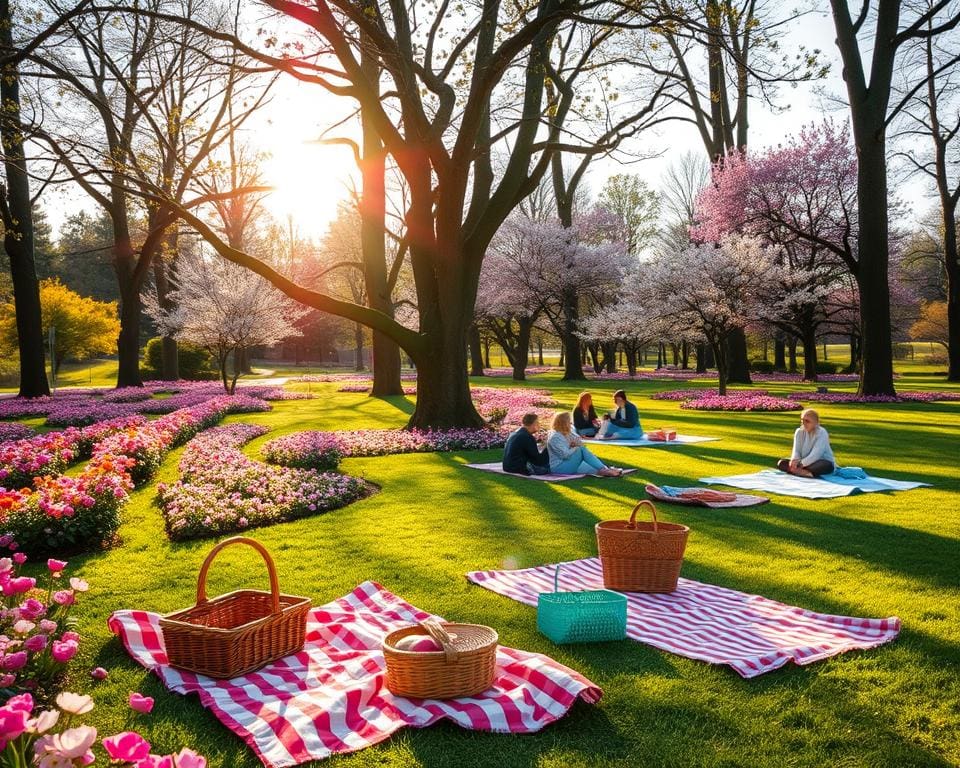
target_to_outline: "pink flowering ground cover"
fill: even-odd
[[[700,389],[686,389],[670,390],[652,394],[650,399],[665,401],[677,401],[682,402],[701,398],[717,394],[714,390],[707,388]],[[761,390],[728,390],[728,395],[748,395],[763,396],[768,395],[767,390]]]
[[[35,477],[33,488],[25,487],[19,490],[11,483],[0,489],[0,533],[9,533],[31,554],[54,552],[58,554],[97,547],[112,540],[119,526],[121,509],[135,483],[143,482],[155,471],[167,451],[214,424],[228,413],[270,409],[263,401],[241,395],[223,395],[195,406],[183,409],[149,422],[139,417],[129,423],[113,422],[108,429],[102,425],[42,436],[48,438],[68,435],[69,442],[64,445],[54,444],[41,470],[54,465],[60,470]],[[76,475],[66,475],[61,472],[76,456],[78,438],[86,429],[97,436],[90,462]]]
[[[263,452],[268,461],[288,467],[326,469],[336,467],[342,457],[360,457],[423,452],[445,452],[459,450],[480,450],[503,447],[508,433],[517,427],[524,413],[537,412],[543,423],[547,423],[558,405],[548,391],[519,388],[474,387],[471,391],[479,413],[491,422],[491,428],[435,430],[374,429],[332,432],[312,431],[294,433],[271,440],[264,447]]]
[[[903,391],[894,396],[888,395],[875,395],[863,396],[850,392],[792,392],[788,397],[796,401],[819,402],[843,404],[892,403],[915,402],[960,401],[960,392],[930,391]]]
[[[338,392],[349,393],[367,393],[371,391],[371,385],[363,383],[351,383],[340,386],[337,390]],[[402,387],[403,395],[414,396],[417,394],[417,389],[415,386],[411,387]]]
[[[371,493],[374,487],[362,479],[334,472],[271,466],[247,457],[239,447],[268,431],[263,426],[233,424],[210,430],[192,439],[184,452],[179,465],[181,479],[174,484],[158,484],[159,497],[169,537],[176,540],[213,536],[257,526],[268,525],[342,507]]]
[[[751,393],[732,393],[722,396],[715,393],[710,394],[683,402],[680,407],[684,409],[716,411],[735,411],[768,412],[801,410],[802,406],[796,401],[765,395],[759,395]]]
[[[22,440],[30,437],[34,435],[34,430],[28,426],[20,423],[4,423],[0,422],[0,444]]]

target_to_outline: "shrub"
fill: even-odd
[[[840,366],[836,363],[828,361],[822,361],[818,360],[816,364],[816,374],[833,374],[837,373]]]
[[[773,362],[765,360],[754,360],[750,362],[750,371],[760,373],[765,373],[769,374],[774,372],[774,366]]]
[[[192,380],[205,380],[216,379],[218,375],[212,356],[206,349],[188,342],[178,342],[178,355],[179,375],[181,379]],[[162,339],[156,336],[148,341],[145,349],[143,370],[145,378],[155,378],[161,375],[162,369]]]

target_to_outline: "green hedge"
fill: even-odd
[[[189,380],[203,380],[216,379],[218,375],[213,358],[207,350],[199,346],[186,342],[178,342],[179,378]],[[158,336],[147,341],[144,355],[143,374],[145,378],[150,379],[158,378],[162,371],[162,340]]]

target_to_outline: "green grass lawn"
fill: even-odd
[[[275,555],[283,589],[326,603],[368,578],[378,581],[410,602],[451,619],[493,625],[505,645],[546,653],[590,677],[606,691],[599,706],[577,704],[567,717],[536,735],[514,737],[466,732],[449,724],[401,732],[383,745],[329,761],[330,766],[446,766],[544,768],[671,766],[944,766],[960,764],[960,480],[957,469],[960,403],[821,407],[822,418],[840,461],[882,476],[929,481],[935,488],[822,501],[781,497],[762,507],[722,510],[662,506],[662,517],[692,527],[683,575],[825,612],[874,617],[901,616],[904,630],[898,641],[875,650],[852,653],[803,668],[791,666],[747,682],[728,669],[681,658],[632,641],[558,648],[537,633],[534,610],[467,583],[464,572],[515,563],[522,566],[595,555],[593,526],[598,520],[624,517],[647,483],[686,484],[700,476],[751,471],[786,455],[799,415],[709,413],[680,410],[677,403],[652,401],[648,395],[671,384],[629,383],[646,427],[673,426],[686,433],[719,436],[720,442],[665,449],[596,448],[602,459],[641,470],[626,478],[551,485],[463,470],[465,462],[496,459],[498,452],[417,455],[345,460],[343,469],[377,483],[383,491],[346,509],[253,532]],[[70,688],[94,693],[93,722],[104,736],[134,726],[161,752],[189,746],[208,756],[212,768],[251,768],[259,764],[250,751],[195,700],[167,693],[155,677],[130,661],[105,626],[113,609],[140,608],[163,612],[193,604],[196,574],[211,541],[172,544],[166,539],[152,484],[135,492],[125,512],[119,547],[73,560],[71,567],[92,585],[78,612],[84,638]],[[318,399],[275,403],[273,412],[230,417],[230,421],[265,424],[272,432],[245,448],[253,456],[270,437],[295,430],[401,426],[414,406],[411,398],[374,399],[314,384]],[[227,550],[212,571],[208,589],[214,594],[244,586],[265,587],[266,577],[252,552]],[[530,380],[570,407],[581,387],[563,384],[553,375]],[[135,689],[158,699],[153,715],[131,719],[125,698]],[[110,680],[93,685],[85,671],[98,664],[111,670]],[[172,482],[181,450],[166,459],[158,479]],[[942,379],[916,376],[908,385],[944,389]],[[589,384],[603,405],[618,384]],[[756,385],[783,394],[798,385]],[[507,387],[508,379],[482,381]]]

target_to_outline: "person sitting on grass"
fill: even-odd
[[[541,451],[534,436],[539,430],[539,421],[536,413],[527,413],[522,418],[520,427],[508,437],[505,446],[502,467],[505,472],[525,475],[550,473],[549,458],[546,448]]]
[[[573,425],[576,432],[579,436],[586,438],[591,438],[596,436],[601,425],[601,423],[592,402],[592,395],[588,392],[582,392],[579,397],[573,412]]]
[[[605,439],[633,440],[643,438],[637,406],[627,400],[626,392],[619,390],[614,393],[613,398],[617,409],[611,414],[604,414],[602,423],[598,432],[597,437]]]
[[[835,472],[835,457],[831,448],[827,431],[821,426],[818,413],[813,409],[806,409],[801,414],[801,427],[797,428],[794,434],[792,453],[790,459],[780,459],[777,465],[780,470],[801,477],[811,478]]]
[[[606,466],[603,462],[584,447],[582,438],[573,431],[570,413],[563,411],[554,415],[547,441],[547,449],[549,456],[550,471],[555,474],[597,474],[603,476],[621,476],[622,470]]]

